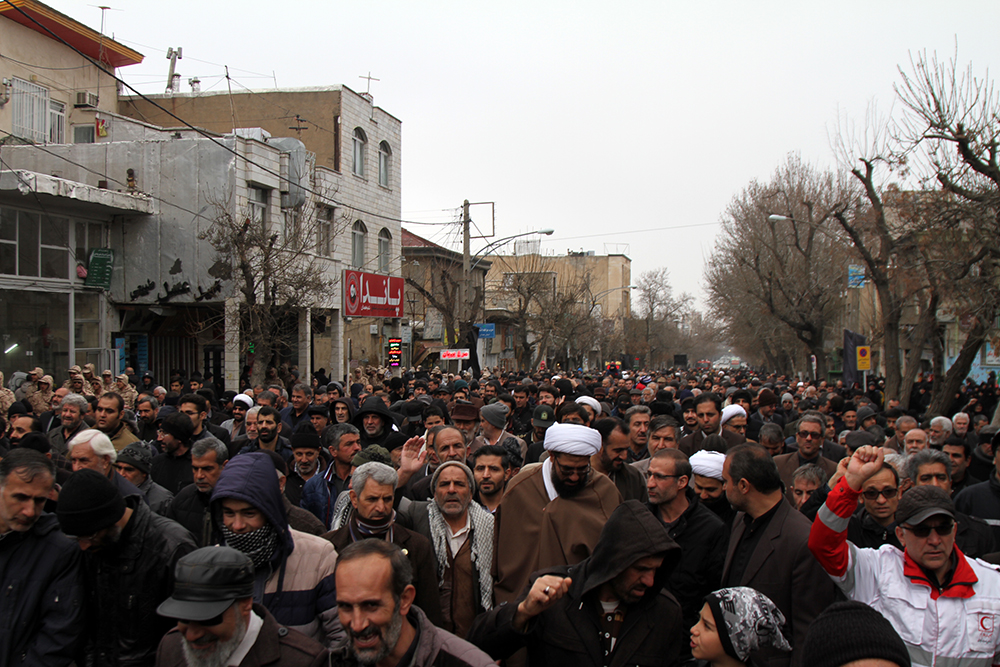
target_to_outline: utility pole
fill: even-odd
[[[459,311],[460,315],[459,324],[459,338],[463,335],[463,325],[469,316],[468,311],[469,298],[471,290],[470,279],[470,263],[471,259],[470,254],[471,237],[470,230],[471,221],[470,216],[470,202],[466,199],[463,203],[463,274],[460,307]],[[460,370],[462,364],[460,360],[458,364]]]

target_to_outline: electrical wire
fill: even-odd
[[[598,234],[582,235],[567,237],[557,237],[548,240],[550,241],[559,241],[610,236],[617,236],[625,234],[630,234],[673,230],[691,228],[715,226],[721,223],[716,222],[711,223],[697,223],[685,225],[671,226],[634,230],[616,230]]]

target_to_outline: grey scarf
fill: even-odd
[[[480,601],[483,609],[487,611],[493,609],[493,583],[491,571],[493,555],[494,525],[494,516],[474,501],[469,504],[470,532],[471,560],[479,575]],[[443,578],[448,561],[449,546],[448,542],[449,528],[436,503],[432,500],[428,504],[429,526],[435,552],[438,556],[438,569],[439,583],[443,583]]]

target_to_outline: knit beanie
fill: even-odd
[[[508,409],[505,403],[497,401],[480,409],[481,418],[496,428],[505,428]]]
[[[57,508],[57,516],[62,532],[70,536],[89,536],[113,525],[123,517],[127,505],[118,490],[108,478],[94,470],[84,469],[73,473],[62,487]]]
[[[911,660],[905,644],[890,622],[872,607],[857,601],[837,602],[830,606],[816,618],[810,626],[804,643],[802,664],[812,667],[836,667],[856,661],[868,659],[881,659],[902,667],[911,667]]]
[[[292,449],[306,448],[320,450],[321,448],[321,442],[320,437],[310,422],[303,422],[295,431],[291,436],[290,443]]]
[[[383,463],[387,465],[392,465],[392,460],[389,451],[378,445],[370,445],[355,455],[351,462],[353,466],[358,467],[366,463],[373,462]]]
[[[141,472],[148,475],[150,471],[152,459],[155,455],[150,445],[142,441],[138,441],[129,444],[118,453],[116,461],[122,463],[132,466]]]
[[[774,392],[768,389],[762,389],[757,396],[758,406],[760,407],[764,407],[772,405],[777,405],[778,399]]]

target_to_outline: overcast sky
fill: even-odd
[[[496,202],[496,238],[549,226],[557,231],[541,246],[548,252],[565,253],[567,249],[624,252],[632,259],[633,282],[643,271],[667,265],[675,290],[694,293],[704,307],[699,286],[704,260],[712,251],[719,218],[731,198],[754,178],[766,179],[790,151],[821,167],[835,166],[829,140],[841,116],[862,117],[873,100],[885,112],[891,108],[899,64],[907,68],[911,54],[923,49],[960,60],[982,76],[999,58],[1000,1],[927,0],[804,2],[723,1],[683,2],[519,2],[312,2],[108,0],[105,32],[146,55],[143,64],[121,69],[123,78],[144,93],[162,93],[167,76],[166,48],[183,46],[184,58],[178,65],[185,91],[189,77],[199,76],[203,89],[224,90],[223,65],[228,65],[238,90],[339,84],[364,92],[367,83],[358,76],[372,72],[375,103],[402,120],[403,218],[427,222],[450,222],[464,199]],[[98,29],[102,12],[88,1],[48,0],[48,4]],[[406,225],[411,231],[445,243],[456,239],[454,227]],[[473,208],[473,218],[483,230],[490,224],[488,208]]]

